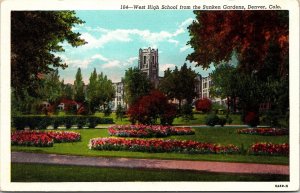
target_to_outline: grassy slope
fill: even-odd
[[[97,182],[144,181],[288,181],[290,176],[278,175],[260,175],[238,174],[211,173],[207,172],[186,171],[166,170],[127,169],[123,168],[99,168],[93,167],[71,166],[54,165],[36,164],[12,164],[12,182]]]
[[[195,154],[164,153],[147,153],[137,152],[115,151],[103,151],[89,150],[88,145],[89,139],[97,137],[108,137],[107,129],[83,129],[74,131],[80,132],[82,136],[81,142],[56,144],[52,147],[47,148],[31,147],[12,146],[12,151],[23,151],[41,153],[47,153],[68,154],[73,155],[96,156],[126,157],[139,158],[171,159],[196,160],[222,161],[237,162],[262,163],[283,164],[289,164],[289,157],[273,156],[266,156],[240,155],[235,155]],[[171,136],[170,138],[185,140],[194,140],[206,142],[225,144],[233,144],[241,147],[242,143],[246,150],[252,143],[259,142],[264,142],[281,143],[288,142],[289,140],[288,136],[268,136],[246,135],[240,135],[236,133],[236,128],[199,128],[195,129],[196,133],[195,135],[183,136]]]

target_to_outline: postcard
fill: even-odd
[[[168,1],[131,0],[99,1],[94,0],[80,1],[67,0],[49,1],[29,0],[25,2],[6,0],[1,2],[1,150],[0,175],[2,191],[281,191],[299,191],[299,4],[297,0],[283,1],[256,1],[247,2],[239,0],[213,1]]]

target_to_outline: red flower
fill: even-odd
[[[61,132],[52,131],[48,132],[40,131],[17,131],[11,134],[11,144],[14,145],[36,146],[47,147],[53,146],[54,141],[55,142],[70,142],[79,141],[80,139],[80,134],[75,132],[65,132],[61,131]]]
[[[147,140],[143,139],[136,139],[114,138],[95,138],[90,140],[89,147],[90,149],[103,150],[125,150],[130,151],[153,152],[170,152],[193,153],[239,153],[239,148],[233,145],[224,146],[206,143],[203,143],[195,141],[187,141],[173,140],[151,139]]]

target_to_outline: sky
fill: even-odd
[[[65,70],[59,69],[60,77],[67,83],[73,84],[78,67],[80,67],[85,84],[88,84],[90,75],[95,67],[98,74],[102,72],[108,76],[113,82],[118,82],[125,74],[125,70],[131,67],[137,67],[139,49],[151,47],[159,50],[159,75],[163,77],[163,73],[167,68],[174,69],[176,65],[180,68],[185,63],[202,76],[207,76],[211,70],[205,71],[200,67],[195,67],[195,64],[186,61],[186,56],[194,50],[191,47],[186,45],[190,38],[187,28],[192,22],[195,17],[192,11],[126,11],[107,11],[109,10],[93,11],[76,11],[76,16],[86,22],[83,24],[74,26],[73,31],[80,33],[82,38],[88,43],[75,49],[66,43],[62,44],[66,51],[58,54],[68,66]]]

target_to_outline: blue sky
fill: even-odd
[[[163,76],[163,71],[169,67],[174,70],[175,66],[181,67],[185,62],[189,65],[197,72],[206,77],[210,71],[203,71],[201,67],[195,67],[195,65],[186,61],[186,56],[193,50],[185,44],[189,41],[189,35],[187,27],[193,21],[195,17],[192,11],[105,11],[76,11],[76,15],[86,22],[82,25],[76,25],[72,31],[82,33],[81,37],[85,39],[88,43],[86,45],[75,48],[73,48],[67,44],[63,44],[65,52],[57,54],[70,66],[64,70],[60,69],[60,77],[64,79],[66,83],[73,83],[77,69],[80,66],[84,81],[88,85],[89,76],[95,67],[98,73],[103,72],[114,82],[120,81],[124,74],[127,68],[137,66],[139,48],[158,48],[159,54],[160,76]]]

